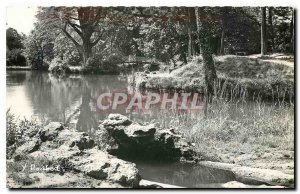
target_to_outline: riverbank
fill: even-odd
[[[13,70],[17,71],[18,70],[22,71],[23,70],[28,70],[28,71],[33,69],[29,66],[6,66],[6,70]]]
[[[162,112],[156,119],[149,115],[146,121],[151,122],[155,121],[165,127],[173,126],[179,132],[189,141],[195,145],[196,152],[205,160],[235,164],[251,167],[279,170],[290,174],[294,174],[294,105],[282,103],[266,103],[258,101],[254,102],[227,102],[222,99],[214,98],[208,109],[207,116],[200,112],[192,112],[188,114],[178,114],[168,111]]]
[[[184,137],[195,145],[196,152],[199,153],[204,160],[233,164],[256,168],[278,170],[290,174],[294,173],[294,77],[294,67],[293,58],[282,55],[273,55],[261,58],[258,54],[251,56],[221,56],[214,59],[219,81],[215,88],[215,94],[211,102],[208,106],[207,116],[200,112],[191,112],[191,114],[175,114],[169,111],[161,113],[155,121],[165,126],[174,126],[180,132],[184,134]],[[147,89],[186,91],[204,93],[204,79],[202,69],[202,62],[201,58],[197,58],[192,62],[177,69],[170,72],[162,72],[136,73],[134,77],[130,81],[134,86],[138,87],[142,90]],[[149,122],[155,118],[149,117]]]
[[[162,184],[151,181],[142,180],[143,176],[135,164],[131,162],[133,158],[142,158],[150,164],[153,159],[161,159],[166,165],[170,160],[188,164],[188,169],[203,165],[212,168],[209,173],[214,173],[214,169],[218,169],[227,171],[229,182],[215,182],[218,184],[204,184],[198,183],[199,187],[206,188],[213,185],[219,188],[268,188],[273,185],[278,188],[293,187],[294,176],[283,172],[279,170],[271,170],[267,168],[255,168],[244,165],[208,162],[202,157],[203,153],[198,152],[198,155],[192,150],[194,146],[185,139],[182,135],[171,128],[163,128],[150,124],[141,125],[128,119],[127,117],[117,114],[111,114],[108,118],[101,122],[94,135],[90,136],[83,132],[76,131],[58,122],[52,122],[44,127],[36,123],[29,121],[16,124],[9,116],[7,119],[8,133],[7,137],[13,139],[8,139],[7,154],[7,186],[10,188],[71,188],[75,187],[92,188],[165,188],[176,187],[170,183]],[[22,137],[18,136],[18,130],[22,131]],[[133,155],[127,154],[132,152],[136,153]],[[152,164],[150,168],[156,168]]]
[[[224,56],[217,56],[214,58],[216,71],[218,76],[218,80],[215,87],[215,92],[219,97],[232,98],[256,99],[260,98],[273,101],[275,100],[294,101],[294,65],[293,58],[279,58],[276,55],[262,58],[256,55],[250,56],[242,56],[226,55]],[[198,57],[186,65],[184,65],[170,72],[164,72],[136,73],[134,77],[130,79],[131,84],[139,88],[156,89],[180,90],[204,93],[204,79],[203,66],[201,57]]]

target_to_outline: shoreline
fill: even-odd
[[[31,185],[46,187],[54,183],[46,181],[54,179],[51,177],[68,176],[71,182],[60,180],[56,181],[59,188],[61,183],[66,187],[71,186],[73,180],[81,184],[85,183],[90,184],[96,181],[101,181],[100,188],[102,184],[116,185],[121,187],[134,188],[186,188],[181,186],[149,180],[145,180],[132,160],[124,159],[117,154],[109,155],[110,153],[102,149],[99,143],[102,136],[97,136],[99,139],[92,138],[84,132],[80,132],[65,126],[57,122],[52,122],[42,129],[34,128],[24,132],[25,134],[31,136],[35,134],[30,141],[16,148],[16,150],[8,164],[8,169],[7,186],[11,188],[25,188]],[[294,188],[294,175],[277,170],[261,168],[257,168],[236,164],[232,164],[221,162],[214,162],[205,160],[201,160],[196,156],[189,162],[189,157],[184,160],[178,160],[182,164],[192,164],[212,168],[226,171],[234,176],[234,180],[224,183],[218,183],[200,184],[202,188],[208,188],[209,184],[217,186],[221,188],[281,188],[290,189]],[[138,131],[143,130],[146,135],[152,138],[154,129],[152,125],[140,125],[133,123],[126,117],[122,115],[112,114],[101,123],[103,129],[110,131],[117,131],[124,130],[125,136],[130,139],[140,138],[129,133],[122,127]],[[14,172],[18,165],[26,164],[26,161],[38,164],[41,160],[43,165],[52,162],[52,164],[62,165],[63,171],[35,172],[28,171]],[[178,148],[182,150],[182,156],[186,157],[189,147],[184,147],[184,144],[185,138],[168,129],[161,130],[156,131],[162,134],[167,133],[180,141],[181,143],[177,144]],[[123,167],[116,172],[111,173],[114,163],[117,163]],[[119,139],[119,134],[110,133],[114,139]],[[130,176],[123,171],[126,167],[130,169]],[[104,165],[99,157],[103,157],[108,165]],[[54,143],[53,148],[47,147],[48,143]],[[118,175],[126,176],[126,182],[122,179]],[[56,163],[57,159],[59,161],[68,161],[65,163]],[[62,150],[64,155],[57,156]],[[24,185],[18,183],[18,180],[24,182]],[[61,144],[54,144],[58,139]],[[76,168],[69,168],[69,163]],[[173,161],[165,160],[166,164]],[[107,177],[102,173],[108,173]],[[79,155],[80,152],[84,154],[83,156]],[[188,141],[185,146],[189,146]],[[99,132],[102,131],[100,126]],[[136,146],[127,149],[132,149]],[[106,169],[109,171],[102,171]],[[90,162],[84,162],[85,160]]]

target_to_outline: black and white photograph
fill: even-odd
[[[269,189],[284,190],[296,188],[295,156],[296,148],[295,106],[296,102],[295,56],[296,46],[296,8],[291,5],[281,6],[134,6],[71,5],[66,6],[18,5],[6,6],[5,28],[3,32],[6,36],[6,72],[2,73],[6,80],[5,89],[5,110],[6,126],[1,135],[6,137],[6,149],[2,148],[6,155],[6,186],[9,190],[22,189],[141,189],[145,190],[162,189]]]

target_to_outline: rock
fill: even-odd
[[[182,187],[174,185],[167,184],[161,183],[156,182],[142,179],[139,183],[139,187],[142,188],[149,188],[147,189],[156,188],[185,188],[183,187]]]
[[[222,188],[285,188],[282,186],[275,186],[259,185],[247,185],[243,183],[241,183],[237,181],[230,181],[232,182],[228,182],[221,185]]]
[[[70,161],[74,169],[74,170],[85,173],[87,175],[93,178],[101,180],[106,180],[118,183],[122,185],[122,186],[137,187],[140,180],[140,176],[138,171],[134,163],[124,161],[117,158],[99,150],[96,148],[84,151],[83,155],[72,158]]]
[[[51,141],[58,135],[59,131],[60,131],[64,128],[62,124],[58,122],[52,122],[50,123],[42,129],[39,133],[40,133],[40,137],[43,142],[46,141]]]
[[[39,150],[32,153],[28,155],[28,156],[32,158],[36,161],[42,160],[47,161],[54,162],[67,161],[71,159],[73,157],[80,154],[81,153],[79,149],[76,147],[70,147],[66,145],[61,145],[61,146],[55,149],[47,150],[42,150],[44,151]],[[69,166],[64,166],[65,168],[69,168]]]
[[[147,137],[153,137],[156,131],[156,130],[153,124],[148,125],[146,126],[142,126],[138,124],[132,124],[127,127],[125,132],[128,136],[140,138]]]
[[[217,162],[205,161],[201,161],[200,160],[199,165],[201,165],[212,168],[224,170],[232,171],[232,169],[236,167],[240,167],[240,165],[233,164],[227,163]]]
[[[111,114],[107,117],[109,118],[103,121],[102,125],[107,126],[113,126],[122,125],[126,126],[131,124],[132,123],[127,117],[120,114]]]
[[[134,158],[151,160],[170,160],[177,161],[182,159],[187,160],[194,160],[195,153],[193,149],[191,144],[184,139],[181,134],[176,133],[174,129],[161,129],[152,124],[146,125],[145,126],[131,121],[125,116],[118,114],[110,114],[106,120],[105,120],[99,125],[98,129],[102,134],[104,129],[109,133],[103,137],[109,136],[115,141],[111,141],[114,145],[102,146],[103,147],[109,147],[112,149],[108,151],[112,154],[122,158]],[[103,141],[107,141],[103,139]]]
[[[16,160],[20,160],[23,157],[30,153],[34,152],[38,150],[40,146],[40,142],[41,143],[39,139],[33,138],[32,140],[25,143],[16,149],[14,156],[15,161]]]
[[[17,149],[16,156],[22,155],[26,155],[26,158],[18,157],[25,160],[20,162],[30,163],[30,168],[34,165],[35,169],[30,169],[24,180],[29,180],[26,182],[16,183],[13,177],[9,179],[8,185],[12,188],[25,187],[33,188],[34,187],[50,188],[55,187],[64,188],[84,187],[108,187],[112,188],[133,187],[138,187],[140,179],[139,172],[134,163],[127,162],[100,150],[96,145],[94,141],[86,133],[65,129],[61,123],[53,122],[48,125],[39,131],[39,135],[28,139],[29,141]],[[110,116],[113,122],[117,120],[120,124],[126,125],[131,122],[126,118],[117,116]],[[38,183],[34,184],[33,177],[38,177]],[[112,123],[107,126],[119,125],[116,123]],[[143,132],[138,133],[143,135]],[[11,162],[8,163],[11,167]]]
[[[285,174],[280,171],[267,169],[263,169],[247,167],[235,167],[231,170],[236,176],[237,178],[248,179],[261,182],[267,183],[271,185],[289,186],[293,186],[294,182],[294,176],[289,174]]]
[[[70,147],[77,146],[79,149],[80,150],[93,148],[95,145],[95,144],[94,140],[89,137],[87,133],[83,132],[74,131],[66,130],[62,130],[58,135],[56,139],[58,142],[69,145]]]
[[[34,183],[36,180],[37,182],[37,179],[32,177],[28,176],[28,174],[21,172],[17,174],[15,173],[14,175],[17,180],[18,183],[22,185],[30,185]]]
[[[247,167],[235,164],[231,164],[218,162],[204,161],[200,161],[199,164],[202,165],[213,168],[216,168],[233,172],[237,180],[244,183],[257,185],[258,184],[262,184],[266,183],[271,185],[280,186],[292,186],[294,183],[294,176],[289,174],[286,174],[280,171],[275,170],[265,169]]]

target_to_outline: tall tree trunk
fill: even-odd
[[[292,15],[290,27],[290,33],[291,39],[290,37],[291,48],[291,52],[294,52],[294,14],[295,10],[293,8],[292,13]]]
[[[220,50],[219,54],[222,55],[224,55],[224,39],[225,33],[224,26],[223,24],[222,29],[220,43]]]
[[[187,11],[188,21],[187,25],[188,31],[188,58],[190,58],[196,54],[195,51],[195,36],[197,28],[195,18],[194,8],[192,7],[188,7],[186,13]]]
[[[270,31],[270,35],[271,43],[270,47],[273,53],[274,51],[274,35],[273,20],[273,7],[269,7],[268,11],[269,13],[268,20]]]
[[[225,47],[224,44],[225,34],[225,30],[227,18],[227,15],[229,11],[227,7],[222,7],[221,10],[222,16],[221,20],[222,26],[221,32],[220,47],[219,53],[220,55],[224,55],[225,51],[224,52]]]
[[[261,13],[262,17],[261,16],[262,21],[261,22],[261,55],[265,55],[267,53],[266,44],[266,7],[262,7],[261,9]]]
[[[197,33],[197,39],[198,45],[199,51],[198,49],[199,54],[202,54],[202,50],[200,40],[200,35],[201,25],[199,12],[199,8],[197,7],[195,7],[195,15],[196,19]]]
[[[196,55],[195,40],[197,39],[195,35],[197,35],[197,27],[196,22],[195,11],[193,7],[188,7],[186,11],[186,12],[188,19],[187,25],[188,35],[188,53],[187,57],[190,58],[195,55]]]
[[[82,54],[82,57],[84,65],[87,65],[88,60],[92,55],[92,48],[89,42],[86,41],[88,40],[84,41],[83,42],[83,48],[82,48],[83,50],[81,54]]]
[[[208,13],[204,14],[205,10],[201,10],[199,14],[198,9],[196,6],[195,11],[197,26],[198,36],[201,50],[201,54],[203,59],[203,63],[205,82],[205,90],[204,99],[205,97],[204,112],[205,116],[207,116],[208,106],[212,99],[212,98],[214,91],[214,86],[217,79],[217,76],[216,71],[214,66],[214,62],[212,54],[212,49],[210,45],[211,43],[212,38],[212,34],[210,30],[211,28],[211,24],[209,19],[207,18],[204,20],[201,18],[208,17]],[[201,29],[200,27],[201,24]]]
[[[191,58],[192,56],[192,36],[190,27],[188,24],[188,58]]]

